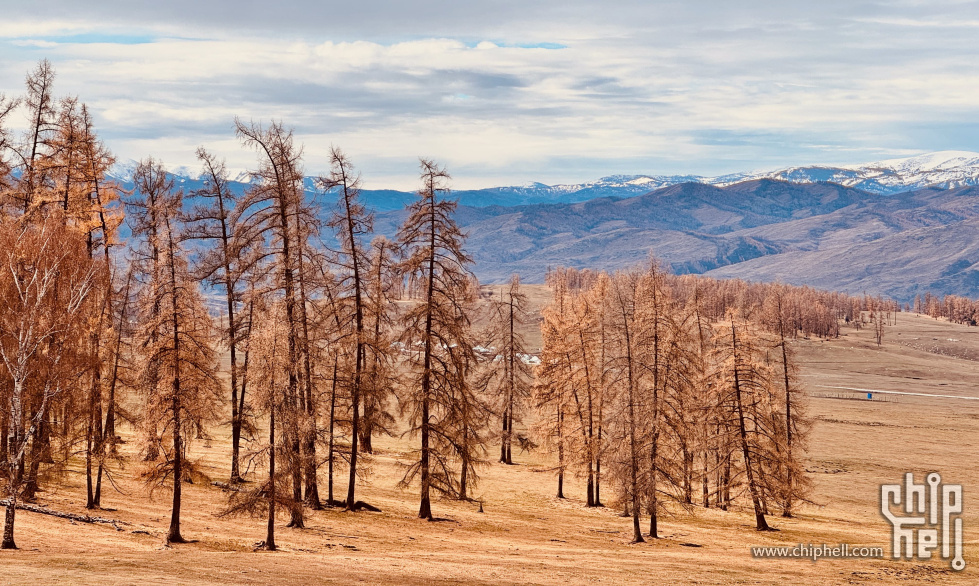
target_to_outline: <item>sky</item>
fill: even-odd
[[[171,167],[198,167],[193,152],[202,144],[225,159],[232,170],[255,167],[255,153],[242,148],[234,135],[234,119],[283,122],[304,146],[305,171],[312,176],[328,171],[330,145],[341,147],[363,175],[365,188],[416,188],[419,156],[434,159],[449,168],[455,189],[531,183],[575,183],[614,174],[717,174],[809,164],[859,163],[938,150],[979,150],[979,1],[654,1],[508,0],[473,2],[457,0],[282,0],[278,2],[186,0],[146,3],[127,0],[47,0],[42,3],[0,0],[0,94],[21,95],[26,73],[45,57],[54,64],[57,95],[75,95],[89,106],[101,137],[121,161],[153,155]]]

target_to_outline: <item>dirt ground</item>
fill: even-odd
[[[979,475],[974,458],[979,432],[979,330],[901,313],[896,324],[886,330],[883,348],[877,349],[869,329],[844,328],[845,336],[834,340],[799,340],[796,345],[814,422],[807,464],[814,486],[812,502],[791,519],[770,518],[778,532],[757,533],[749,512],[677,508],[661,523],[662,539],[631,545],[631,524],[613,509],[585,508],[582,480],[568,478],[565,501],[555,498],[556,480],[550,457],[540,453],[516,453],[517,465],[488,464],[475,492],[484,505],[442,500],[432,504],[439,523],[417,519],[417,488],[401,491],[399,457],[414,444],[410,438],[380,438],[369,479],[361,484],[357,496],[383,509],[381,513],[309,512],[305,530],[288,529],[281,518],[276,535],[282,551],[270,553],[253,549],[264,536],[263,519],[216,517],[227,498],[221,489],[202,482],[184,487],[183,535],[197,542],[167,548],[164,538],[169,519],[169,490],[161,490],[151,498],[133,476],[134,462],[115,475],[119,491],[107,490],[101,515],[120,521],[116,526],[80,523],[24,511],[17,514],[17,551],[0,551],[0,584],[37,584],[277,584],[344,583],[387,584],[631,583],[746,584],[979,583]],[[952,573],[947,560],[897,561],[890,559],[890,525],[879,513],[880,484],[901,482],[905,472],[914,472],[917,481],[936,470],[946,482],[964,485],[965,571]],[[886,559],[754,559],[749,547],[803,544],[884,546]],[[39,501],[54,510],[84,513],[84,474],[79,461],[58,486],[51,484]],[[219,429],[213,442],[196,441],[191,450],[214,480],[225,480],[230,443]],[[880,391],[919,393],[946,397],[888,394]]]

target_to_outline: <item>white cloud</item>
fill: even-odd
[[[755,2],[750,9],[724,2],[652,3],[555,2],[532,6],[505,1],[476,6],[438,0],[417,4],[375,2],[337,5],[292,2],[273,16],[214,1],[184,14],[185,0],[135,10],[120,0],[95,4],[52,2],[48,19],[13,12],[0,26],[0,92],[18,95],[25,72],[41,57],[51,58],[58,72],[57,89],[88,102],[109,145],[124,159],[154,154],[175,165],[194,165],[193,150],[199,144],[219,145],[233,167],[247,167],[253,156],[234,145],[232,118],[282,119],[305,142],[309,171],[322,171],[330,143],[344,147],[374,186],[398,186],[414,173],[417,155],[432,156],[457,169],[456,185],[469,187],[552,178],[573,182],[608,173],[722,172],[767,165],[838,161],[841,153],[853,153],[855,161],[908,150],[950,148],[979,150],[979,141],[960,133],[941,144],[941,128],[950,123],[979,124],[977,55],[970,18],[976,2],[947,3],[941,20],[932,8],[913,2],[883,8],[872,3]]]

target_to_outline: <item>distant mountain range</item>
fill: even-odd
[[[906,302],[924,291],[979,297],[979,153],[945,151],[921,156],[846,167],[803,167],[711,178],[698,177],[616,176],[585,184],[548,186],[543,184],[452,192],[461,202],[456,218],[468,234],[467,248],[476,260],[474,270],[483,283],[503,282],[517,272],[525,282],[541,282],[549,267],[562,266],[616,269],[643,264],[652,252],[678,273],[699,273],[722,278],[737,277],[760,281],[775,280],[855,293],[881,293]],[[364,190],[364,202],[378,210],[376,232],[393,237],[404,216],[403,206],[416,197],[409,192]],[[180,168],[173,173],[186,190],[203,186],[197,175]],[[233,186],[238,191],[247,187],[248,176],[239,176]],[[125,184],[130,177],[121,166],[116,177]],[[306,180],[307,190],[316,193],[312,179]]]
[[[713,277],[785,282],[853,293],[883,294],[905,302],[927,291],[979,297],[979,187],[929,188],[889,195],[875,194],[830,183],[797,184],[773,179],[758,179],[721,187],[694,183],[679,184],[627,199],[602,198],[571,204],[541,204],[511,207],[459,207],[457,219],[469,235],[467,246],[475,258],[475,272],[482,282],[501,282],[518,272],[526,282],[542,282],[548,267],[602,268],[611,270],[640,265],[653,253],[678,273],[701,273]],[[380,233],[392,234],[405,215],[401,211],[379,214],[375,225]]]
[[[690,175],[618,175],[606,177],[593,182],[550,186],[539,183],[518,186],[455,192],[461,204],[479,207],[490,205],[523,205],[535,203],[576,203],[600,197],[630,197],[647,193],[656,189],[684,183],[697,183],[721,187],[758,179],[773,179],[802,184],[829,182],[877,194],[893,194],[928,187],[951,188],[964,186],[979,185],[979,153],[959,151],[942,151],[906,158],[885,160],[866,164],[836,167],[826,166],[793,167],[771,171],[737,173],[714,177]]]
[[[697,183],[722,187],[746,181],[761,179],[774,179],[803,184],[831,182],[877,194],[892,194],[928,187],[948,188],[979,185],[979,153],[958,151],[942,151],[906,158],[885,160],[866,164],[836,167],[822,166],[795,167],[763,172],[746,172],[713,177],[690,175],[616,175],[585,183],[551,185],[532,183],[524,185],[453,191],[451,197],[459,199],[460,204],[474,207],[527,205],[541,203],[576,203],[602,197],[626,198],[644,194],[656,189],[684,183]],[[366,204],[379,211],[399,210],[416,196],[410,191],[384,190],[363,190],[363,198]],[[170,171],[186,189],[200,188],[199,170],[180,166]],[[137,163],[131,161],[115,166],[111,175],[127,187],[131,186],[131,175]],[[239,172],[233,177],[232,188],[243,191],[249,181],[248,173]],[[313,177],[305,179],[307,191],[320,197]]]

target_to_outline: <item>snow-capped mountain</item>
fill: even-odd
[[[720,186],[727,186],[746,181],[768,178],[798,183],[830,182],[878,194],[893,194],[927,187],[950,188],[979,184],[979,153],[964,151],[940,151],[904,158],[897,158],[862,164],[835,166],[800,166],[774,170],[737,173],[713,177],[688,175],[676,176],[650,175],[614,175],[584,184],[544,186],[537,189],[552,194],[589,194],[585,199],[602,195],[618,195],[628,197],[675,184],[691,182]],[[511,191],[528,191],[524,188],[496,188]]]
[[[549,185],[534,183],[518,186],[456,192],[462,203],[479,207],[496,204],[506,206],[539,203],[576,203],[599,197],[615,197],[622,198],[641,195],[660,188],[683,183],[699,183],[723,187],[746,181],[768,178],[803,184],[822,182],[831,182],[881,195],[887,195],[915,190],[925,187],[948,188],[979,185],[979,153],[963,151],[940,151],[910,157],[884,160],[862,164],[834,166],[801,166],[765,171],[744,172],[712,177],[692,175],[613,175],[591,182],[572,184]]]
[[[909,191],[926,187],[950,188],[964,186],[979,185],[979,153],[964,151],[941,151],[905,158],[890,159],[866,164],[835,167],[795,167],[766,173],[746,174],[733,181],[729,180],[719,181],[714,184],[725,185],[740,181],[761,178],[774,178],[796,183],[809,183],[819,181],[827,181],[879,194],[889,194]]]
[[[803,166],[764,171],[737,173],[713,177],[690,175],[612,175],[592,182],[550,185],[533,182],[522,185],[454,191],[453,196],[459,198],[461,204],[475,207],[528,205],[542,203],[575,203],[602,197],[626,198],[647,193],[660,188],[683,183],[699,183],[724,187],[745,181],[767,178],[799,183],[831,182],[881,195],[888,195],[928,187],[949,188],[979,184],[979,153],[960,151],[941,151],[904,158],[890,159],[864,164],[833,166]],[[411,191],[385,190],[363,190],[365,202],[380,211],[398,209],[415,198]],[[200,181],[198,170],[179,166],[171,171],[185,189],[193,189]],[[130,184],[136,161],[129,161],[115,166],[111,175],[124,184]],[[248,173],[235,171],[231,187],[243,190],[251,179]],[[317,191],[313,178],[307,178],[305,185],[310,194]]]

